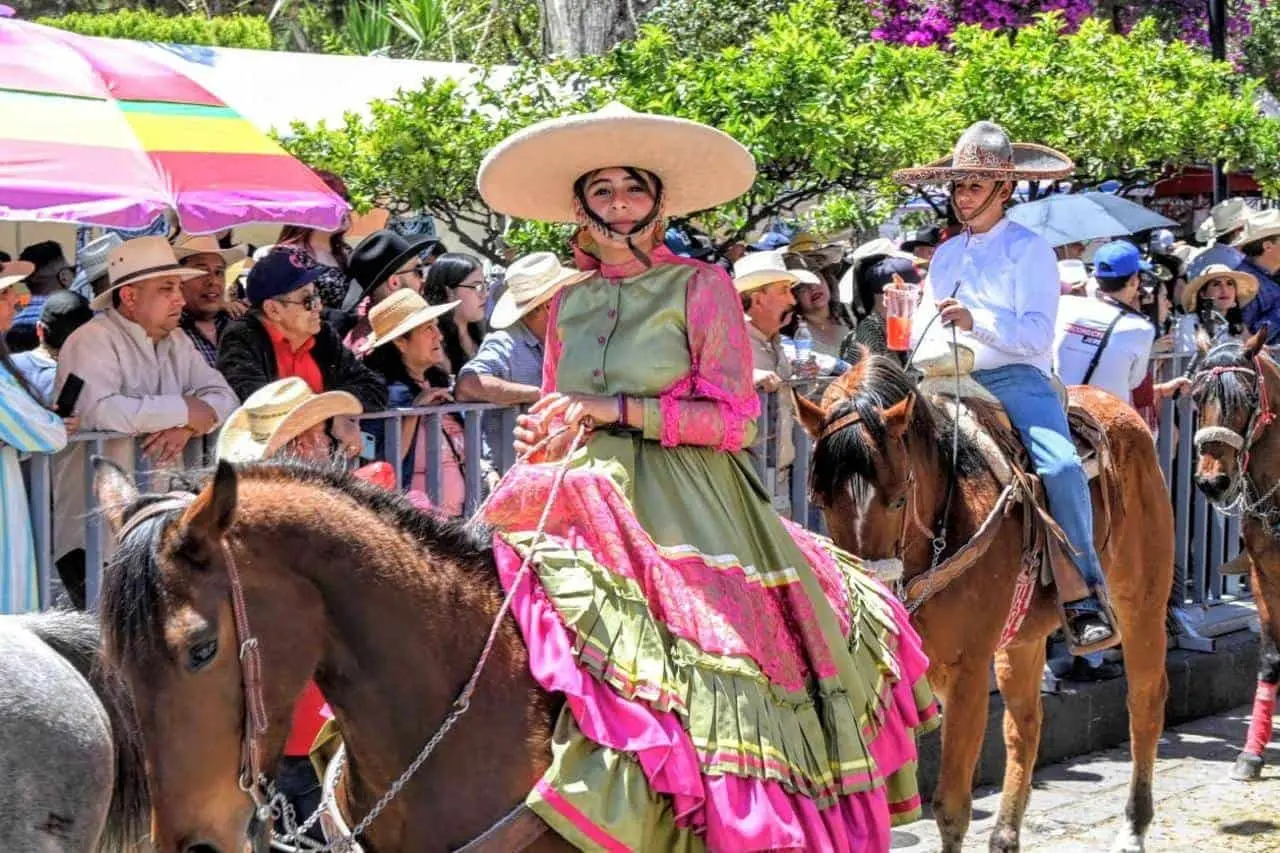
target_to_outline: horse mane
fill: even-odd
[[[922,446],[933,447],[945,472],[949,471],[962,478],[982,472],[984,465],[980,450],[960,431],[956,459],[952,459],[956,425],[951,417],[918,392],[914,381],[894,357],[870,353],[856,367],[856,383],[850,390],[850,395],[827,413],[825,424],[833,423],[840,418],[856,413],[866,431],[843,429],[822,438],[816,444],[811,471],[811,487],[818,496],[829,502],[836,492],[852,482],[874,480],[878,445],[883,443],[887,434],[881,412],[915,394],[908,434]]]
[[[1196,370],[1197,375],[1194,381],[1193,395],[1198,406],[1202,407],[1209,401],[1217,402],[1224,414],[1243,410],[1248,411],[1259,405],[1256,391],[1263,378],[1259,376],[1255,382],[1230,368],[1242,368],[1253,372],[1257,367],[1247,355],[1244,344],[1236,341],[1227,341],[1217,345],[1206,353]]]
[[[499,584],[494,567],[491,527],[438,518],[417,508],[402,494],[365,481],[334,465],[311,463],[293,458],[235,465],[240,481],[295,483],[342,493],[390,526],[420,543],[435,565],[450,566],[498,590]],[[166,660],[170,657],[164,641],[164,593],[158,557],[162,534],[177,511],[146,519],[119,549],[102,579],[100,604],[106,660],[116,667],[126,659],[142,662]],[[140,498],[123,513],[123,521],[165,496],[149,495]],[[198,494],[199,486],[191,486],[190,491]]]
[[[64,659],[86,679],[106,710],[113,735],[115,774],[112,795],[99,848],[103,852],[135,849],[149,832],[150,802],[144,763],[131,699],[123,684],[101,664],[101,628],[95,615],[78,611],[50,611],[21,617],[22,624]]]

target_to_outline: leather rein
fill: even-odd
[[[1228,494],[1235,494],[1243,498],[1246,488],[1253,481],[1248,472],[1252,447],[1267,427],[1277,420],[1277,414],[1272,405],[1262,364],[1262,354],[1253,357],[1253,367],[1239,366],[1226,366],[1197,371],[1193,379],[1193,384],[1197,384],[1204,380],[1231,373],[1254,377],[1254,393],[1259,404],[1252,409],[1243,431],[1239,432],[1223,426],[1201,427],[1195,434],[1193,442],[1198,454],[1202,454],[1204,445],[1214,443],[1226,444],[1240,454],[1240,461]],[[1273,486],[1254,506],[1253,512],[1276,491],[1277,485]]]

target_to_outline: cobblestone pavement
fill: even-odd
[[[1280,846],[1280,745],[1272,744],[1261,782],[1245,783],[1231,781],[1228,776],[1248,726],[1249,707],[1240,708],[1167,731],[1161,742],[1154,789],[1156,816],[1146,841],[1148,853],[1278,853]],[[1022,849],[1028,853],[1082,853],[1108,850],[1123,824],[1123,808],[1127,795],[1129,760],[1128,745],[1038,769],[1022,836]],[[974,818],[964,851],[985,851],[999,801],[999,789],[983,788],[975,793]],[[938,836],[930,815],[925,820],[897,829],[894,839],[894,853],[924,853],[939,850]]]

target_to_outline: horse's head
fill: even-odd
[[[917,396],[912,379],[893,357],[865,355],[854,368],[829,388],[821,407],[797,396],[798,418],[815,442],[810,485],[816,502],[822,506],[832,538],[839,545],[869,561],[903,559],[914,550],[926,554],[949,467],[940,468],[940,444],[949,460],[951,449],[949,426],[931,405]],[[966,459],[971,452],[967,446],[962,447]],[[907,566],[907,576],[915,573]]]
[[[237,474],[230,465],[220,465],[211,483],[196,495],[140,495],[126,474],[109,463],[99,462],[95,485],[97,497],[121,545],[103,580],[101,608],[106,662],[121,678],[134,699],[152,798],[153,841],[160,853],[242,853],[253,812],[252,803],[239,786],[244,709],[238,636],[230,604],[230,589],[223,538],[237,512]]]
[[[1194,438],[1198,457],[1195,475],[1196,486],[1215,504],[1226,505],[1234,503],[1245,487],[1245,471],[1251,451],[1262,436],[1264,427],[1274,418],[1280,384],[1280,374],[1275,363],[1263,352],[1266,336],[1265,329],[1243,343],[1231,342],[1222,343],[1205,352],[1193,378],[1192,389],[1199,413],[1199,428]]]

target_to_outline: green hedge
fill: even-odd
[[[270,49],[274,46],[272,32],[265,18],[260,16],[234,15],[210,18],[198,15],[163,15],[148,11],[127,9],[101,13],[72,13],[64,16],[37,18],[37,23],[85,35],[171,43],[259,49]]]

